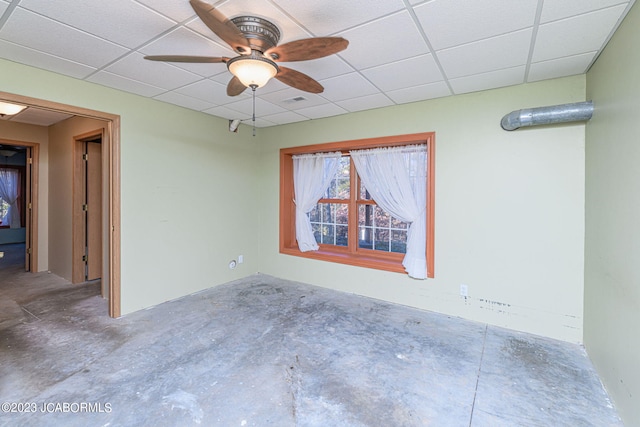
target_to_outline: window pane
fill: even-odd
[[[373,227],[373,214],[375,205],[360,205],[358,210],[359,212],[358,218],[358,222],[359,226],[364,226]]]
[[[336,208],[335,219],[337,224],[348,224],[348,205],[346,204],[337,204],[335,210]]]
[[[397,229],[401,229],[405,230],[408,229],[408,223],[400,220],[392,216],[391,217],[391,228]]]
[[[358,244],[359,248],[368,249],[373,249],[373,227],[359,227],[359,240]]]
[[[321,222],[321,211],[318,207],[318,205],[317,204],[309,214],[309,217],[312,224]]]
[[[377,250],[389,252],[389,235],[390,233],[388,229],[376,229],[375,234],[374,249]]]
[[[364,185],[360,179],[359,181],[360,185],[359,192],[359,196],[360,200],[372,200],[372,198],[370,194],[366,189]]]
[[[331,224],[323,224],[322,229],[321,242],[318,243],[332,244],[335,244],[335,225]]]
[[[406,253],[406,249],[407,231],[392,230],[391,234],[390,251],[398,253]]]
[[[334,224],[335,222],[334,217],[335,219],[335,215],[334,206],[331,204],[322,204],[321,211],[322,211],[321,218],[321,222],[324,224]]]
[[[314,209],[309,214],[309,216],[317,243],[342,246],[348,246],[348,204],[318,203]]]
[[[6,218],[8,212],[9,206],[10,205],[1,198],[0,199],[0,225],[8,225],[8,218]]]
[[[389,228],[390,222],[390,216],[388,213],[378,206],[375,206],[374,217],[374,219],[375,227],[380,228],[380,227]]]
[[[350,195],[350,157],[344,155],[340,160],[340,166],[323,197],[323,198],[340,199],[349,199]]]
[[[348,226],[344,225],[337,225],[336,228],[336,240],[335,244],[338,246],[348,246]]]
[[[379,206],[375,205],[360,205],[358,211],[358,247],[362,249],[371,249],[386,252],[406,253],[406,243],[408,223],[399,220],[391,215]]]
[[[312,223],[312,228],[316,242],[321,242],[321,225],[317,223]]]

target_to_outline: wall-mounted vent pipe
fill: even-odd
[[[511,131],[518,129],[522,127],[559,123],[589,120],[592,116],[594,108],[592,101],[583,102],[544,107],[516,110],[504,116],[501,121],[501,125],[504,130]]]

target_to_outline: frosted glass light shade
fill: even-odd
[[[0,102],[0,115],[15,115],[27,107],[25,106],[14,104],[4,102]]]
[[[272,61],[266,58],[252,54],[248,56],[242,56],[234,58],[228,61],[227,65],[230,72],[240,80],[242,84],[248,87],[262,87],[273,77],[277,74],[278,70],[277,65]]]

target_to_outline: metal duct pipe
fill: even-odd
[[[518,129],[522,127],[548,124],[590,120],[594,109],[592,101],[583,102],[544,107],[516,110],[504,116],[501,121],[501,125],[504,130],[511,131]]]

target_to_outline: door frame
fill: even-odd
[[[121,187],[120,148],[121,147],[120,134],[121,121],[119,115],[79,107],[30,97],[4,92],[0,92],[0,101],[4,101],[73,115],[101,120],[106,122],[106,137],[102,142],[103,165],[108,165],[103,171],[103,182],[108,182],[108,230],[109,234],[108,243],[108,266],[103,265],[103,271],[108,271],[108,294],[109,316],[114,317],[121,317],[121,203],[120,199]]]
[[[31,157],[31,176],[29,177],[27,172],[29,165],[25,165],[25,175],[28,182],[26,186],[25,205],[28,211],[25,214],[25,224],[27,241],[25,251],[31,250],[28,259],[28,271],[33,272],[37,272],[38,258],[38,210],[39,178],[39,152],[40,144],[38,143],[0,138],[0,144],[5,145],[27,147],[30,149]],[[31,210],[28,205],[29,201],[31,204]],[[25,161],[29,163],[29,157]]]
[[[86,172],[83,157],[84,152],[81,148],[87,140],[99,137],[101,141],[106,138],[105,132],[101,127],[99,129],[74,136],[74,140],[72,152],[73,161],[72,222],[72,284],[81,283],[86,281],[85,268],[85,264],[82,258],[85,254],[86,238],[86,223],[87,219],[84,216],[83,204],[85,203],[85,192],[86,190],[84,181]],[[108,235],[105,233],[107,226],[103,220],[105,211],[103,205],[103,197],[100,198],[101,224],[101,246]],[[107,280],[109,272],[104,270],[104,262],[101,262],[103,271],[100,276]],[[101,194],[104,190],[104,186],[101,181]],[[101,291],[103,298],[107,296],[104,291]],[[109,166],[102,164],[103,168]]]

